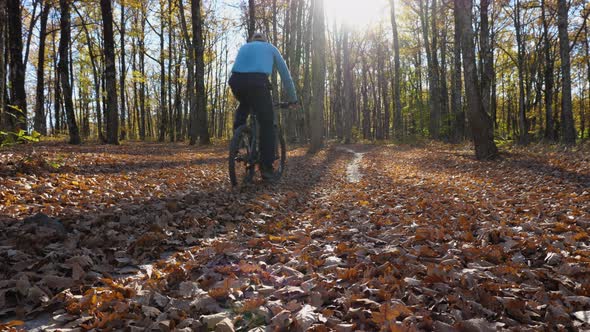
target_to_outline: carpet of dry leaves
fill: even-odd
[[[117,147],[93,145],[74,147],[56,144],[26,146],[0,151],[0,330],[65,331],[307,331],[404,331],[589,330],[590,326],[590,154],[582,152],[514,151],[495,162],[475,162],[468,150],[447,145],[407,146],[332,146],[311,157],[301,148],[290,150],[287,173],[276,187],[261,183],[233,191],[227,178],[225,146],[198,148],[176,145],[131,143]],[[348,179],[347,170],[355,169],[361,179]]]

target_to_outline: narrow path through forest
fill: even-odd
[[[358,152],[354,150],[347,147],[342,147],[339,149],[353,154],[353,158],[350,162],[347,167],[347,178],[349,182],[355,182],[353,183],[359,182],[362,176],[359,169],[364,153]]]
[[[1,183],[16,199],[3,213],[16,218],[2,221],[7,232],[0,239],[0,260],[9,270],[2,273],[0,305],[5,322],[9,317],[24,317],[28,328],[69,330],[105,329],[141,331],[185,331],[214,329],[220,331],[313,330],[317,331],[390,330],[484,331],[500,329],[536,330],[567,328],[589,328],[590,293],[588,228],[590,224],[589,157],[583,153],[567,161],[558,153],[506,155],[501,162],[478,163],[465,153],[442,146],[333,146],[311,157],[302,149],[290,150],[288,171],[277,186],[260,184],[234,192],[227,185],[224,148],[192,150],[183,146],[158,157],[159,146],[138,145],[100,152],[92,148],[68,170],[42,172],[30,165],[34,174],[17,172],[16,165],[3,164],[8,179]],[[85,199],[94,199],[93,206],[81,200],[57,214],[67,234],[46,236],[35,223],[18,220],[48,206],[30,203],[37,198],[20,194],[24,177],[33,191],[43,183],[61,180],[53,186],[76,198],[76,191],[59,186],[79,187],[93,179],[104,186]],[[50,148],[41,154],[46,161],[56,158]],[[110,197],[120,194],[119,202],[109,203]],[[128,181],[124,189],[118,181]]]

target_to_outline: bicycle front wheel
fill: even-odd
[[[251,182],[254,175],[254,171],[255,169],[252,156],[251,145],[251,133],[249,127],[246,125],[242,125],[236,129],[230,144],[229,155],[229,173],[232,186],[236,186],[239,184],[243,184]]]

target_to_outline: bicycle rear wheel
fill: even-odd
[[[251,147],[251,133],[249,127],[246,125],[242,125],[236,129],[236,130],[230,144],[229,159],[229,173],[232,186],[236,186],[239,184],[250,183],[254,175],[255,168],[253,162]]]

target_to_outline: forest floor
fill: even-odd
[[[0,150],[0,330],[75,330],[186,331],[214,329],[218,331],[297,331],[410,330],[463,331],[590,329],[590,153],[584,152],[515,151],[504,153],[500,161],[476,162],[467,148],[432,143],[419,146],[380,145],[332,145],[312,157],[302,147],[289,151],[287,172],[276,186],[260,183],[233,191],[227,178],[226,147],[219,146],[203,148],[130,142],[121,146],[88,145],[77,147],[49,143]]]

